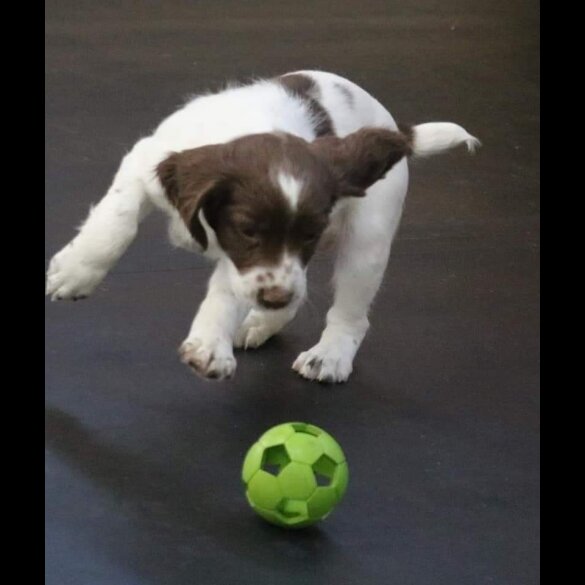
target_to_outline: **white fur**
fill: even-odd
[[[252,309],[248,314],[239,329],[234,339],[234,346],[238,348],[249,349],[257,348],[275,334],[282,330],[295,316],[299,306],[300,302],[297,301],[292,303],[285,308],[268,312],[257,309]]]
[[[225,255],[226,265],[226,272],[230,285],[237,296],[252,307],[255,303],[260,288],[276,286],[294,293],[293,303],[301,303],[306,294],[306,280],[305,271],[298,257],[286,253],[277,265],[255,267],[242,274],[236,268],[230,260]]]
[[[417,125],[413,128],[414,132],[414,140],[413,151],[415,156],[428,156],[442,152],[463,144],[467,146],[468,150],[473,153],[481,144],[479,140],[471,135],[462,127],[453,123],[443,122],[436,122]]]
[[[282,193],[285,197],[293,210],[297,209],[298,202],[303,185],[301,180],[283,171],[279,171],[277,177],[277,181]]]
[[[154,169],[171,152],[227,141],[252,133],[283,131],[311,141],[315,138],[310,116],[301,100],[292,97],[280,86],[270,81],[260,81],[246,86],[231,88],[217,94],[197,97],[166,119],[151,136],[140,140],[124,159],[109,191],[93,210],[77,236],[50,261],[46,292],[55,300],[90,295],[135,237],[140,221],[155,207],[167,213],[170,219],[169,234],[173,244],[195,251],[199,249],[177,212],[168,201]],[[401,160],[387,175],[368,190],[366,197],[345,202],[336,209],[331,220],[340,235],[334,276],[335,298],[327,317],[327,324],[317,345],[299,355],[292,368],[308,379],[336,382],[345,381],[351,373],[353,360],[368,328],[368,311],[383,277],[408,185],[407,160]],[[297,259],[286,257],[278,267],[271,267],[275,284],[295,290],[295,298],[287,308],[276,311],[264,311],[254,303],[259,286],[256,276],[266,276],[268,269],[259,267],[242,276],[219,246],[213,230],[200,215],[210,243],[204,255],[217,262],[208,290],[180,352],[182,359],[205,377],[227,378],[233,376],[236,366],[232,346],[256,347],[281,329],[293,318],[305,295],[305,272]],[[378,101],[353,83],[334,74],[312,71],[302,71],[317,83],[320,101],[331,117],[336,134],[342,137],[366,125],[397,129],[392,116]],[[471,148],[478,142],[457,125],[441,123],[420,125],[415,128],[415,153],[421,155],[434,153],[464,142]],[[300,183],[287,175],[280,175],[279,183],[292,205],[298,200]],[[351,93],[351,102],[339,89],[340,85]]]

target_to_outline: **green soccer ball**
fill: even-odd
[[[242,477],[246,490],[246,496],[251,507],[264,519],[281,527],[296,528],[308,526],[328,516],[343,497],[348,483],[348,468],[345,456],[335,439],[323,430],[311,424],[293,422],[276,426],[264,433],[248,452],[243,463]]]

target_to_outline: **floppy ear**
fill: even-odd
[[[326,159],[340,180],[342,188],[341,195],[350,196],[365,196],[365,190],[379,180],[400,160],[411,153],[410,139],[408,134],[381,128],[363,128],[343,138],[328,136],[317,139],[310,145],[316,154]]]
[[[194,239],[206,250],[208,246],[208,238],[199,214],[204,213],[205,219],[213,228],[220,208],[226,202],[229,195],[229,183],[219,169],[219,145],[212,145],[172,154],[158,165],[156,171],[159,179],[165,190],[167,198],[176,207]]]

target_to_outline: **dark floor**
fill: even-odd
[[[160,218],[149,219],[134,246],[93,298],[83,303],[46,305],[46,584],[51,585],[381,584],[402,585],[531,585],[539,582],[539,355],[538,286],[539,88],[537,3],[527,0],[421,0],[414,2],[375,0],[141,2],[50,1],[46,2],[46,259],[68,240],[92,203],[105,191],[123,153],[190,93],[219,86],[226,80],[314,67],[344,74],[376,95],[400,121],[458,121],[485,143],[475,159],[460,152],[415,164],[406,212],[385,283],[373,313],[373,327],[360,352],[349,384],[333,388],[302,381],[288,368],[296,355],[316,341],[328,302],[329,260],[320,258],[312,268],[312,301],[288,331],[257,352],[241,354],[235,382],[204,384],[179,363],[176,352],[203,293],[209,269],[199,258],[170,249]],[[247,507],[238,478],[247,446],[269,426],[295,418],[323,426],[339,439],[350,461],[351,483],[344,503],[320,528],[290,534],[261,523]]]

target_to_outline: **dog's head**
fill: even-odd
[[[204,250],[216,245],[228,260],[233,291],[240,297],[264,308],[277,309],[299,300],[305,295],[306,285],[305,270],[328,223],[330,214],[337,201],[346,197],[363,197],[368,187],[381,178],[399,160],[409,152],[408,139],[402,134],[383,129],[361,129],[343,139],[332,136],[321,138],[309,143],[297,137],[282,133],[249,135],[224,144],[210,145],[172,154],[157,166],[157,173],[168,198],[177,209],[193,237]]]

